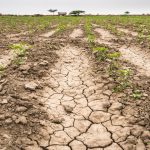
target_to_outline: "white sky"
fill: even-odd
[[[72,10],[80,9],[85,11],[88,13],[98,14],[96,13],[105,14],[121,14],[125,12],[125,11],[129,11],[134,14],[150,13],[150,0],[0,0],[0,13],[5,13],[5,14],[9,13],[14,14],[34,14],[39,13],[44,14],[48,14],[47,10],[50,9],[58,9],[58,11],[65,11],[69,12]]]

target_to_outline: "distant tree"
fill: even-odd
[[[78,16],[81,14],[85,13],[85,11],[79,10],[75,10],[73,12],[72,10],[69,14],[71,15]]]
[[[126,10],[125,15],[129,15],[130,13],[131,12],[127,11]]]
[[[52,12],[54,16],[54,13],[58,10],[56,9],[50,9],[48,10],[51,14]]]

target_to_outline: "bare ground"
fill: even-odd
[[[128,111],[128,106],[121,100],[126,96],[123,94],[116,94],[111,92],[112,84],[112,80],[107,75],[97,71],[94,59],[88,52],[88,48],[84,48],[75,41],[74,40],[83,41],[76,35],[79,35],[79,30],[74,30],[73,33],[65,33],[57,38],[50,38],[48,37],[42,41],[35,40],[33,48],[28,52],[25,64],[18,67],[13,64],[6,70],[6,73],[0,81],[2,83],[0,119],[0,149],[5,150],[66,150],[132,150],[146,150],[150,149],[148,145],[150,134],[145,125],[139,124],[135,112]],[[106,34],[102,36],[102,42],[106,40],[108,43],[112,36],[108,35],[103,29],[99,31]],[[73,39],[67,39],[69,34]]]

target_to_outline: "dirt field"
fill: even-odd
[[[150,53],[149,30],[150,19],[144,17],[134,16],[124,16],[78,17],[51,17],[45,16],[41,17],[21,16],[23,17],[7,16],[0,16],[0,88],[0,150],[150,150]]]

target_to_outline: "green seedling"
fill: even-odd
[[[113,53],[107,54],[107,56],[109,59],[113,59],[114,60],[119,58],[121,54],[119,52],[115,52]]]
[[[9,47],[13,50],[13,54],[14,53],[18,56],[23,57],[25,54],[27,49],[28,49],[32,46],[30,46],[26,44],[21,43],[17,44],[14,44]]]
[[[119,77],[124,78],[122,79],[127,79],[128,78],[130,74],[130,70],[128,69],[121,69],[123,70],[118,70],[118,73]]]
[[[0,72],[3,72],[5,68],[1,63],[0,66]]]
[[[108,68],[109,75],[113,77],[114,78],[116,78],[117,74],[117,69],[118,71],[120,67],[121,67],[117,60],[115,60],[111,62]]]
[[[56,30],[58,32],[62,32],[66,29],[66,25],[63,24],[59,24]]]
[[[88,38],[88,42],[91,43],[93,43],[95,39],[94,35],[93,34],[89,34],[87,38]]]
[[[142,95],[141,91],[137,90],[133,91],[133,92],[131,96],[131,97],[135,99],[139,99],[143,96]]]
[[[128,87],[129,85],[130,84],[128,79],[129,79],[130,74],[130,70],[126,69],[121,69],[123,70],[119,70],[115,73],[117,73],[116,83],[117,82],[116,90],[120,92],[121,91],[122,91]]]
[[[23,64],[23,58],[21,57],[19,57],[17,58],[12,62],[16,65],[19,66]]]
[[[102,61],[105,61],[103,60],[107,59],[107,54],[108,48],[104,47],[97,47],[93,48],[93,51],[97,52],[97,58]]]
[[[95,51],[104,52],[105,52],[109,49],[105,47],[96,47],[92,49]]]
[[[4,72],[5,68],[1,63],[0,66],[0,77]]]
[[[130,84],[128,83],[130,82],[118,82],[120,83],[116,83],[115,87],[113,88],[113,92],[121,92],[127,88],[127,86],[128,88]]]

